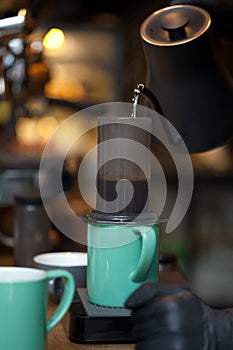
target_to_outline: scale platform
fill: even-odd
[[[109,307],[100,306],[90,303],[87,298],[87,292],[86,288],[78,288],[77,290],[80,300],[72,304],[70,311],[70,316],[69,339],[75,343],[134,343],[135,341],[132,334],[131,315],[130,310],[125,308]]]
[[[131,315],[131,311],[125,308],[105,307],[93,304],[88,301],[86,288],[78,288],[77,291],[78,296],[77,301],[72,304],[70,311],[69,339],[75,343],[136,343],[132,333]],[[159,281],[162,283],[167,283],[182,286],[186,288],[189,286],[186,276],[183,272],[177,265],[177,260],[175,254],[165,253],[160,253],[159,270]]]

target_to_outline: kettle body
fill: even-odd
[[[211,29],[211,19],[209,14],[204,10],[198,7],[190,5],[179,5],[168,7],[155,12],[142,23],[140,33],[143,40],[147,65],[147,86],[154,93],[158,100],[164,117],[174,125],[180,134],[190,153],[201,152],[214,148],[222,144],[233,135],[233,80],[222,61],[214,40]]]

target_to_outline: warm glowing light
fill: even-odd
[[[33,118],[23,117],[19,118],[16,124],[16,134],[18,141],[24,144],[30,145],[41,144],[45,144],[54,132],[58,125],[58,121],[52,116],[45,116],[41,118]]]
[[[27,9],[23,8],[18,11],[18,16],[24,16],[24,18],[27,14]]]
[[[36,129],[36,120],[34,119],[29,118],[25,117],[21,117],[23,118],[19,118],[16,124],[16,131],[17,139],[23,143],[26,144],[30,145],[34,144],[38,142],[38,139]]]
[[[58,49],[63,45],[65,38],[63,31],[57,28],[53,28],[48,31],[43,40],[43,44],[45,48],[49,50],[53,50]]]
[[[58,122],[55,117],[51,116],[45,116],[39,120],[37,126],[37,131],[41,141],[46,143],[51,136],[55,131],[58,125]]]

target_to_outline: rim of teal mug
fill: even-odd
[[[8,266],[6,267],[0,266],[0,284],[3,283],[16,283],[29,282],[42,280],[48,277],[46,271],[40,270],[35,268],[21,267],[12,267]]]
[[[33,261],[37,264],[39,264],[42,266],[47,266],[65,268],[72,267],[84,266],[84,268],[87,264],[87,253],[85,252],[48,252],[50,253],[46,253],[38,254],[33,257]],[[55,261],[54,258],[60,258],[60,261],[59,259]],[[82,257],[81,262],[78,257]],[[67,258],[70,260],[65,260],[65,258]]]

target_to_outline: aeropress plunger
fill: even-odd
[[[152,223],[155,219],[155,215],[150,210],[151,176],[151,118],[137,116],[136,113],[138,98],[141,92],[145,93],[150,99],[151,97],[141,83],[134,91],[134,95],[132,101],[132,114],[128,116],[118,117],[99,117],[98,120],[97,177],[96,182],[97,190],[96,209],[90,212],[89,216],[91,220],[103,222],[131,222],[138,219],[147,222],[148,220]]]

